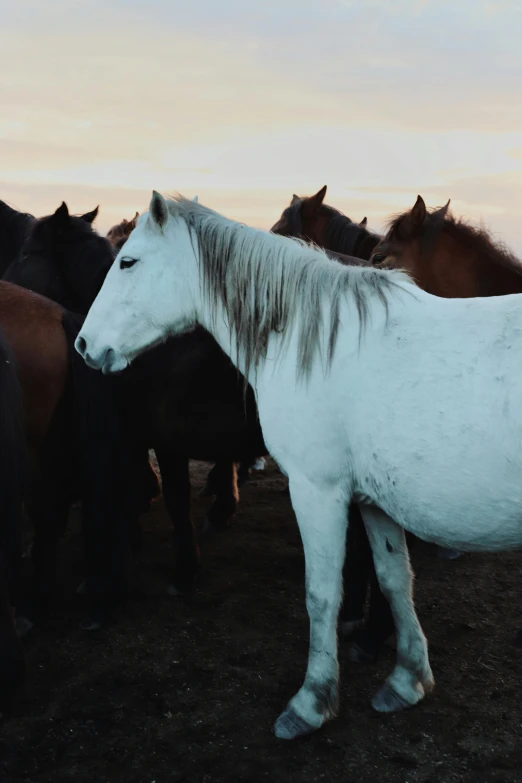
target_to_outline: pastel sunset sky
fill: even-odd
[[[18,208],[40,216],[52,212],[64,198],[75,214],[102,205],[96,228],[104,233],[112,224],[147,207],[151,191],[180,192],[244,222],[267,228],[274,223],[294,192],[307,195],[328,184],[327,201],[358,221],[367,214],[370,226],[380,231],[388,214],[408,208],[420,192],[431,207],[451,199],[454,212],[480,220],[522,255],[522,1],[513,0],[259,0],[19,0],[3,6],[0,34],[0,197]]]

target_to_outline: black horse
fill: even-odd
[[[16,630],[13,608],[18,601],[21,561],[21,513],[26,474],[26,452],[22,413],[22,396],[11,351],[3,334],[0,334],[0,541],[0,712],[9,712],[25,677],[25,664],[23,652]]]
[[[127,392],[122,397],[125,409],[122,413],[135,439],[135,448],[154,448],[162,478],[164,500],[174,525],[177,548],[177,559],[172,581],[172,592],[183,592],[191,587],[199,568],[198,542],[191,519],[189,465],[190,458],[216,462],[211,479],[216,498],[208,516],[208,524],[214,528],[223,527],[236,508],[238,497],[235,462],[251,464],[256,456],[266,454],[253,393],[250,387],[243,394],[243,379],[212,337],[202,328],[192,333],[174,338],[140,358],[120,378]],[[70,216],[66,205],[62,204],[53,215],[35,221],[26,237],[19,255],[6,272],[5,279],[46,296],[72,311],[85,314],[94,300],[114,259],[113,251],[108,241],[92,230],[92,213],[82,218]]]

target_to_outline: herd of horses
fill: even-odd
[[[82,326],[108,275],[140,220],[125,220],[102,237],[92,228],[98,209],[81,216],[70,215],[65,202],[52,215],[38,219],[0,202],[0,711],[9,712],[26,677],[21,638],[51,605],[56,590],[57,546],[66,529],[70,506],[81,501],[87,611],[81,625],[87,629],[99,627],[113,603],[126,598],[127,558],[141,543],[140,516],[160,493],[160,483],[149,461],[149,449],[156,453],[165,505],[174,528],[176,560],[172,565],[169,593],[176,595],[193,589],[200,566],[199,544],[191,516],[190,458],[213,462],[204,492],[214,497],[206,522],[207,529],[222,530],[236,511],[241,483],[247,481],[251,466],[268,452],[259,418],[254,391],[207,329],[201,326],[170,338],[137,357],[123,374],[101,374],[78,354]],[[359,224],[325,203],[326,186],[312,197],[294,197],[270,231],[322,249],[343,266],[406,270],[419,288],[440,298],[490,297],[522,293],[522,263],[488,232],[452,215],[448,206],[429,211],[420,196],[413,207],[392,220],[384,237],[368,229],[366,217]],[[380,588],[360,504],[351,502],[343,574],[345,599],[341,609],[341,630],[350,639],[352,660],[374,660],[382,644],[394,633],[397,618]],[[30,585],[22,579],[22,514],[29,518],[33,533],[30,555],[32,570]]]

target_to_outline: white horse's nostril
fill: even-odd
[[[85,354],[87,346],[86,340],[82,337],[81,336],[77,336],[76,340],[76,344],[75,346],[77,351],[83,356],[85,356]]]

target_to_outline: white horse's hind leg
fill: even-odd
[[[290,477],[290,489],[293,507],[296,514],[303,543],[306,567],[306,603],[310,621],[310,645],[307,671],[303,685],[276,722],[274,729],[277,738],[292,739],[320,728],[324,722],[335,715],[338,702],[339,669],[337,655],[337,621],[341,598],[342,580],[342,570],[345,548],[348,503],[345,490],[338,486],[319,486],[301,477],[297,479]]]
[[[383,712],[396,711],[415,704],[433,687],[434,682],[428,658],[427,643],[415,612],[412,596],[412,576],[404,531],[387,515],[377,507],[362,505],[361,510],[371,546],[377,575],[381,589],[390,604],[396,628],[397,646],[397,663],[394,670],[372,701],[372,706],[377,710]]]

